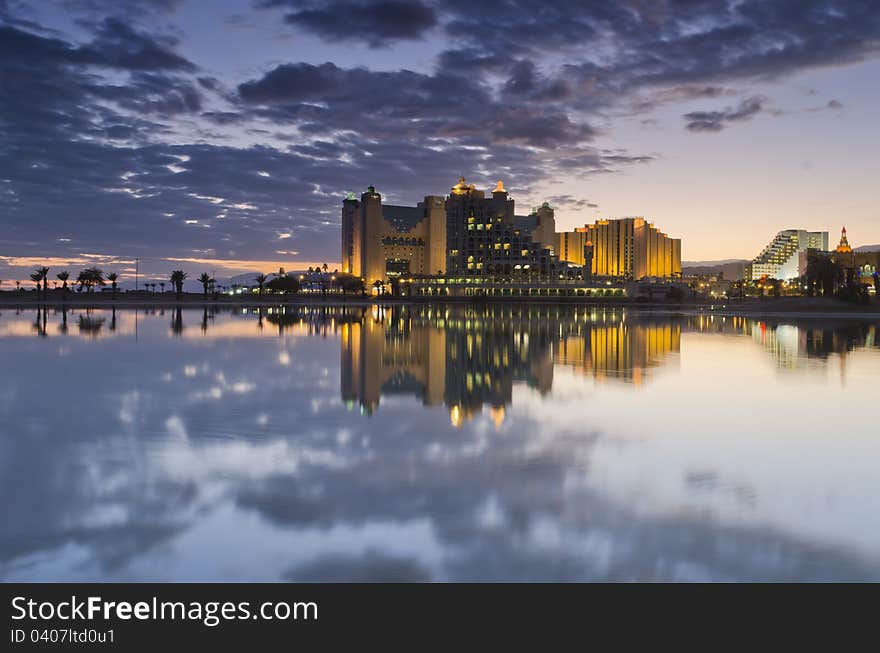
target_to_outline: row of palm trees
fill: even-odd
[[[116,272],[105,273],[100,268],[92,267],[81,270],[76,279],[70,283],[79,286],[78,292],[93,292],[95,287],[111,284],[114,297],[118,288],[119,276]],[[37,267],[30,275],[30,279],[36,284],[36,289],[45,299],[49,286],[49,276],[50,268],[46,266]],[[183,293],[184,282],[189,278],[188,273],[182,270],[173,270],[169,277],[169,281],[179,299]],[[202,284],[204,297],[216,289],[215,280],[209,273],[204,272],[196,279]],[[62,285],[61,289],[65,296],[69,290],[70,274],[69,270],[62,270],[55,275]],[[155,292],[158,285],[164,293],[166,282],[145,282],[143,287]],[[268,275],[261,274],[256,277],[262,291],[262,287],[269,279]],[[20,282],[16,280],[16,287],[20,289]],[[53,285],[57,288],[57,282],[52,281]],[[218,288],[225,289],[224,285]]]
[[[62,270],[55,275],[57,282],[53,281],[53,287],[57,289],[57,283],[61,282],[61,291],[66,296],[70,288],[69,283],[78,286],[78,292],[93,292],[96,287],[110,284],[114,297],[117,291],[120,278],[119,274],[115,272],[104,273],[99,267],[91,267],[81,270],[75,280],[71,281],[70,271]],[[49,289],[49,276],[50,268],[46,266],[39,266],[29,276],[36,286],[36,290],[45,298]],[[175,288],[179,297],[183,290],[183,283],[188,276],[182,269],[171,272],[170,281]],[[214,281],[207,273],[203,273],[198,279],[204,283],[206,295],[209,284],[213,285]],[[155,290],[156,283],[144,283],[145,287],[151,286]],[[20,289],[20,281],[16,281],[16,288]],[[164,292],[165,282],[160,282],[161,287]]]
[[[114,272],[104,274],[102,270],[93,267],[81,270],[73,284],[79,286],[79,292],[85,291],[90,292],[97,286],[111,283],[114,295],[118,286],[119,275]],[[42,293],[44,299],[49,288],[49,267],[42,266],[35,269],[30,275],[30,279],[35,282],[37,292]],[[61,290],[66,295],[69,289],[70,274],[68,270],[63,270],[54,275],[62,284]],[[20,282],[16,280],[16,287],[20,289]],[[57,286],[57,282],[53,281],[53,286]]]
[[[273,292],[296,293],[302,289],[302,281],[306,279],[313,281],[315,275],[320,276],[322,292],[330,285],[345,294],[352,292],[361,294],[365,291],[363,281],[349,274],[339,274],[337,269],[330,278],[326,262],[322,267],[309,268],[307,275],[294,276],[286,274],[283,269],[272,275],[261,273],[254,277],[259,295],[262,296],[266,290]],[[99,267],[91,267],[81,270],[73,281],[68,270],[63,270],[54,275],[58,281],[52,281],[55,289],[59,281],[62,285],[60,289],[65,297],[70,289],[70,285],[78,286],[77,292],[93,292],[96,287],[111,284],[114,298],[116,294],[120,277],[116,272],[105,273]],[[36,285],[36,290],[45,298],[49,289],[49,266],[40,266],[30,274],[30,278]],[[190,277],[184,270],[173,270],[168,277],[179,301],[183,293],[184,282]],[[196,280],[202,285],[203,295],[207,300],[208,293],[227,288],[223,286],[217,286],[214,278],[208,272],[203,272]],[[157,284],[164,294],[166,282],[146,282],[142,285],[149,291],[155,292]],[[16,281],[16,285],[20,290],[20,282]]]

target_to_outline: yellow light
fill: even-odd
[[[460,407],[456,405],[450,409],[450,420],[452,425],[457,428],[462,427],[463,419]]]

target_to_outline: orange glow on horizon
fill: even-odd
[[[309,267],[322,266],[326,263],[329,271],[340,268],[341,264],[337,262],[325,261],[316,262],[312,261],[268,260],[224,259],[192,258],[165,258],[166,261],[178,263],[194,263],[206,266],[212,266],[223,270],[228,273],[265,272],[273,272],[283,268],[288,271],[292,270],[305,269]]]
[[[46,256],[0,256],[0,265],[13,269],[0,276],[5,281],[14,283],[17,279],[23,283],[31,283],[29,275],[37,266],[50,266],[50,280],[54,280],[54,274],[64,268],[71,272],[69,284],[75,282],[77,268],[100,267],[106,272],[116,271],[119,275],[120,280],[131,280],[135,278],[135,258],[120,257],[112,255],[80,253],[69,257]],[[213,272],[230,276],[251,272],[260,272],[271,273],[283,268],[289,271],[318,266],[321,267],[326,263],[330,271],[341,268],[338,262],[325,261],[265,260],[230,259],[219,259],[188,257],[172,257],[164,258],[140,257],[140,278],[156,277],[163,274],[154,271],[157,266],[167,267],[167,272],[186,263],[201,265]],[[187,270],[192,278],[199,271]],[[5,283],[0,290],[8,290]]]

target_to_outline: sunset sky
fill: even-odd
[[[683,260],[753,258],[780,228],[828,229],[832,243],[846,224],[852,246],[880,244],[878,107],[880,103],[880,6],[877,1],[670,0],[572,3],[552,0],[215,0],[0,0],[0,280],[23,279],[38,262],[74,269],[90,263],[129,274],[136,256],[145,274],[163,276],[173,267],[226,274],[339,261],[340,205],[345,193],[375,185],[387,202],[414,204],[425,195],[446,193],[460,175],[486,189],[502,178],[521,212],[547,199],[556,207],[559,230],[604,217],[643,215],[682,241]]]

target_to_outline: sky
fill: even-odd
[[[483,189],[502,179],[521,213],[546,200],[555,207],[559,231],[602,218],[642,215],[682,242],[683,260],[753,258],[778,230],[789,228],[828,230],[832,244],[845,224],[852,246],[880,244],[880,213],[876,204],[880,44],[880,5],[874,0],[674,0],[571,3],[553,0],[215,0],[0,0],[0,280],[25,279],[38,263],[72,270],[93,264],[131,279],[138,258],[140,273],[164,277],[173,268],[226,275],[339,262],[341,199],[374,184],[388,203],[416,204],[426,194],[445,194],[461,174]]]

